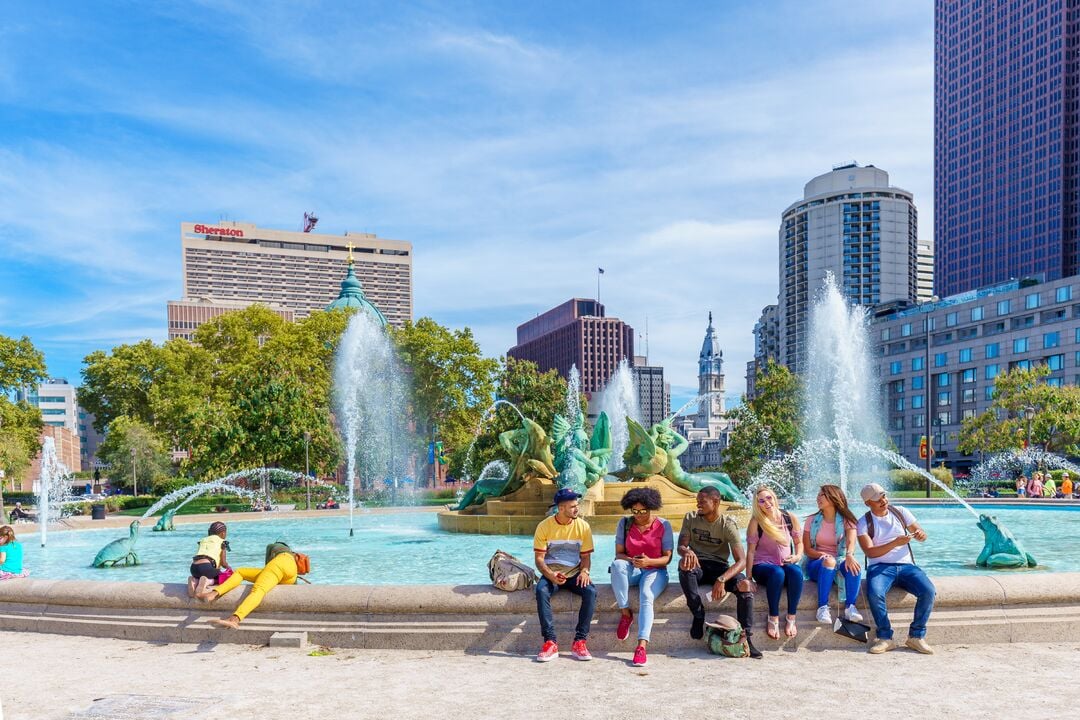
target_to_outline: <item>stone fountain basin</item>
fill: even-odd
[[[184,584],[107,582],[83,580],[45,580],[28,578],[0,583],[0,629],[165,642],[218,642],[267,644],[275,633],[305,633],[310,643],[338,647],[369,648],[451,649],[467,652],[535,652],[540,637],[532,591],[506,593],[484,585],[305,585],[276,587],[237,632],[220,630],[208,624],[211,618],[228,616],[246,594],[240,589],[209,606],[187,597]],[[1080,573],[1016,574],[933,578],[939,594],[928,632],[929,643],[1080,642]],[[799,605],[800,635],[795,641],[769,641],[764,634],[764,596],[760,593],[756,603],[755,640],[763,649],[790,647],[864,649],[863,645],[835,636],[829,628],[811,622],[817,600],[811,584]],[[688,637],[689,615],[677,585],[672,584],[658,601],[651,650],[662,653],[703,646]],[[590,645],[599,652],[633,646],[613,639],[618,614],[610,585],[601,585]],[[889,599],[898,639],[903,640],[915,599],[895,589]],[[577,597],[565,592],[554,598],[557,625],[568,640],[576,617]],[[734,597],[710,605],[710,614],[735,614]],[[862,611],[872,625],[869,611]]]

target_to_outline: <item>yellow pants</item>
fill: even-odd
[[[233,575],[216,588],[218,595],[222,596],[239,586],[246,580],[253,583],[252,589],[234,613],[241,621],[259,606],[267,592],[280,584],[295,584],[297,580],[297,567],[292,553],[280,553],[263,568],[251,568],[243,567],[234,569]]]

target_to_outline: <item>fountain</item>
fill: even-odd
[[[598,412],[604,413],[610,419],[617,420],[611,425],[611,453],[608,463],[608,469],[613,471],[622,467],[622,457],[629,443],[628,425],[616,419],[628,417],[640,424],[644,423],[640,409],[637,388],[634,382],[632,372],[627,361],[623,359],[608,383],[596,398]]]
[[[816,483],[831,477],[850,496],[860,489],[855,485],[880,477],[888,466],[915,471],[945,491],[975,518],[985,537],[984,551],[979,561],[989,567],[1009,566],[1001,558],[1010,553],[1017,564],[1034,565],[1034,560],[1017,549],[1015,538],[991,516],[980,515],[960,496],[930,473],[914,465],[898,454],[880,447],[885,437],[877,418],[880,407],[874,388],[875,383],[865,309],[846,304],[830,272],[811,312],[811,329],[806,378],[806,401],[802,443],[790,455],[767,462],[750,485],[767,483],[781,487],[795,494],[810,494],[802,479],[812,479]]]
[[[994,455],[986,459],[974,468],[971,473],[969,483],[971,487],[981,487],[991,484],[1003,477],[1014,479],[1022,473],[1028,475],[1033,469],[1048,470],[1066,470],[1075,477],[1080,477],[1080,467],[1061,456],[1035,447],[1031,447],[1024,449],[1008,450]]]
[[[236,495],[253,498],[264,498],[263,492],[242,487],[235,484],[239,479],[248,477],[265,469],[238,471],[222,478],[211,481],[189,485],[173,491],[162,497],[148,508],[139,519],[143,520],[149,518],[162,509],[170,506],[179,500],[184,499],[174,510],[178,510],[189,502],[210,491],[217,490],[225,490]],[[300,479],[305,479],[303,475],[299,473],[289,473]]]
[[[46,546],[48,525],[55,512],[56,517],[62,517],[64,507],[74,502],[69,480],[70,470],[57,458],[54,438],[47,436],[42,441],[40,464],[40,471],[37,487],[37,519],[40,529],[40,543],[42,547]]]
[[[345,442],[350,536],[354,534],[355,485],[361,470],[371,478],[389,477],[397,487],[397,453],[410,453],[416,445],[410,440],[405,414],[407,387],[394,347],[379,317],[373,313],[361,311],[352,316],[339,344],[335,359],[335,399]]]

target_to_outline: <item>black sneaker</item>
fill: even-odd
[[[761,659],[763,656],[760,650],[758,650],[751,640],[747,637],[747,641],[749,652],[749,656],[754,659]]]
[[[694,616],[690,632],[691,638],[696,640],[704,637],[704,617],[698,617]]]

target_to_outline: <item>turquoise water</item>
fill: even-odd
[[[435,513],[367,514],[357,514],[355,537],[349,539],[347,517],[337,517],[237,522],[230,525],[230,563],[234,566],[261,566],[266,543],[281,539],[312,557],[310,580],[326,584],[475,584],[488,582],[486,562],[498,548],[531,563],[531,537],[521,536],[489,536],[450,534],[438,530]],[[39,548],[37,535],[20,536],[25,548],[25,564],[35,578],[184,582],[196,543],[207,532],[204,525],[178,525],[174,532],[150,533],[148,523],[136,546],[143,565],[96,570],[89,565],[100,548],[111,540],[127,534],[123,529],[48,532],[48,548]],[[1075,552],[1077,532],[1080,528],[1080,508],[1023,508],[998,506],[989,511],[997,516],[1041,563],[1038,568],[1021,572],[1080,571],[1080,553]],[[932,575],[963,575],[987,573],[973,564],[982,547],[982,534],[967,511],[940,507],[913,507],[914,513],[929,535],[927,543],[912,543],[918,563]],[[607,568],[614,556],[614,537],[597,535],[593,578],[601,583],[608,580]],[[673,582],[677,572],[671,564]]]

